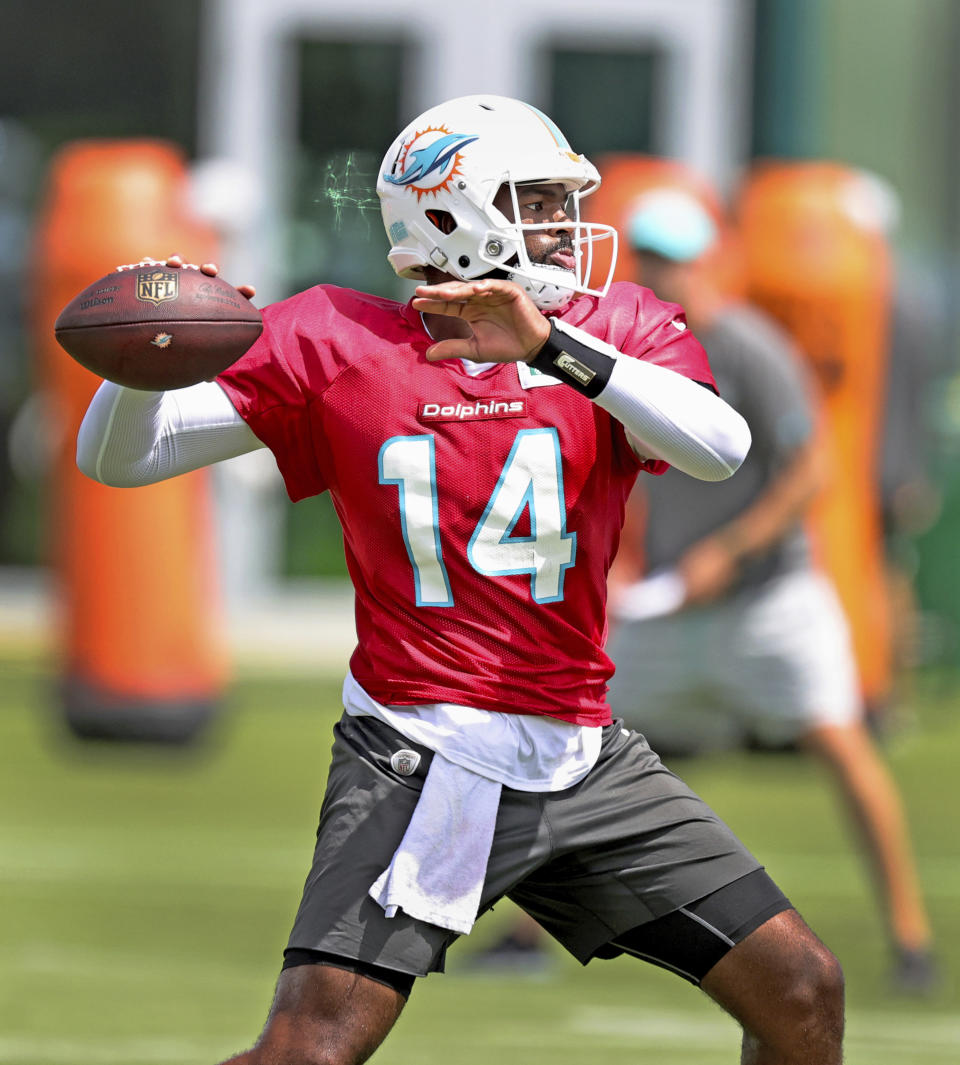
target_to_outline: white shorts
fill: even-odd
[[[628,726],[643,733],[655,751],[692,752],[738,746],[753,740],[770,746],[791,743],[817,725],[853,723],[863,715],[858,680],[847,620],[831,583],[818,572],[804,570],[779,577],[756,589],[746,590],[725,601],[647,620],[624,622],[613,628],[607,650],[618,668],[610,684],[609,700],[614,717],[623,717]]]

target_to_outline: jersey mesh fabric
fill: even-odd
[[[431,365],[423,354],[431,342],[417,313],[407,305],[329,286],[320,286],[264,310],[265,332],[242,359],[217,379],[243,417],[274,454],[292,500],[329,490],[342,525],[347,565],[355,587],[358,645],[349,666],[357,682],[378,702],[392,706],[444,702],[508,712],[543,714],[579,724],[602,725],[611,720],[604,694],[613,666],[604,652],[606,575],[617,547],[625,502],[639,468],[662,473],[664,462],[638,462],[618,421],[561,382],[529,381],[514,364],[502,364],[472,378],[457,361]],[[637,286],[620,284],[604,300],[582,297],[563,311],[561,317],[634,357],[645,358],[712,385],[703,349],[687,331],[672,326],[680,311]]]

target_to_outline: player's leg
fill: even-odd
[[[382,1042],[398,1017],[406,1001],[403,974],[397,974],[396,986],[370,976],[325,964],[305,964],[286,969],[281,973],[272,1007],[263,1034],[252,1049],[229,1059],[224,1065],[358,1065],[368,1059]]]
[[[766,873],[761,868],[667,914],[616,936],[600,956],[623,952],[676,973],[702,989],[729,1012],[743,1027],[743,1062],[752,1065],[827,1065],[840,1062],[843,1027],[843,981],[839,963],[810,930]]]
[[[573,789],[540,797],[542,826],[535,840],[548,839],[553,856],[524,875],[507,893],[582,962],[627,954],[659,965],[702,987],[736,1018],[744,1028],[744,1061],[753,1065],[830,1065],[841,1062],[843,987],[840,965],[795,913],[787,898],[733,833],[677,776],[665,768],[641,735],[624,731],[616,724],[605,731],[600,757],[592,773]],[[510,844],[517,794],[505,789],[491,863],[494,875],[511,857],[499,848]],[[524,840],[523,854],[536,846]]]
[[[738,1021],[743,1029],[742,1065],[841,1065],[844,1021],[843,975],[838,961],[814,935],[793,908],[775,915],[729,950],[703,977],[700,987]]]
[[[446,948],[457,934],[413,919],[401,912],[388,920],[381,906],[369,896],[369,888],[388,865],[417,804],[432,756],[425,748],[417,748],[420,764],[395,768],[391,756],[414,746],[387,726],[371,718],[345,717],[335,727],[335,737],[313,860],[287,947],[272,1007],[260,1039],[252,1049],[230,1060],[231,1065],[353,1065],[367,1060],[384,1039],[400,1013],[416,977],[443,969]]]
[[[878,886],[896,949],[907,954],[922,955],[930,950],[931,932],[910,842],[909,833],[897,785],[864,724],[859,722],[843,725],[822,725],[811,728],[802,738],[802,745],[830,769],[862,839]]]

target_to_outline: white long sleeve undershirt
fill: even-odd
[[[164,392],[151,392],[128,389],[105,381],[97,391],[83,420],[78,434],[77,463],[82,472],[104,484],[117,487],[130,487],[150,484],[255,450],[264,446],[240,416],[223,390],[214,382],[203,382],[187,388]]]
[[[594,402],[623,424],[635,452],[642,457],[664,459],[672,466],[700,480],[719,481],[730,477],[743,462],[751,443],[750,431],[743,417],[711,390],[671,370],[632,358],[621,357],[616,361],[609,381]]]
[[[555,319],[554,324],[559,331],[612,359],[613,366],[609,381],[593,401],[623,424],[635,452],[641,457],[661,459],[682,472],[701,480],[717,481],[726,479],[738,469],[750,448],[751,434],[746,421],[713,391],[667,368],[623,355],[613,346],[568,323]]]
[[[77,463],[89,477],[111,486],[126,487],[149,484],[255,450],[263,445],[216,383],[207,382],[170,392],[142,392],[104,382],[95,394],[78,434]],[[714,481],[728,477],[740,466],[750,446],[750,434],[744,419],[713,392],[673,371],[632,358],[619,357],[606,386],[594,401],[623,424],[637,453],[646,458],[657,458],[698,479]],[[609,348],[590,338],[603,351]]]

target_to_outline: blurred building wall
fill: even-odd
[[[387,39],[403,49],[401,76],[395,90],[397,129],[434,102],[479,91],[519,97],[548,110],[575,144],[578,137],[555,112],[545,76],[550,50],[566,46],[603,52],[657,53],[660,60],[656,101],[617,99],[617,112],[656,106],[658,150],[685,160],[723,186],[728,185],[745,149],[749,22],[746,0],[597,0],[586,6],[578,0],[556,0],[546,9],[505,0],[486,0],[481,13],[439,17],[431,6],[415,7],[401,0],[271,0],[208,0],[205,10],[203,77],[200,96],[200,141],[203,152],[232,159],[254,174],[264,193],[260,212],[229,249],[229,269],[243,273],[257,271],[263,295],[273,299],[281,289],[280,254],[276,249],[296,152],[297,94],[297,42],[313,38],[345,43]],[[593,85],[579,69],[562,72],[589,102]],[[594,123],[618,120],[592,102]],[[326,115],[318,112],[310,120],[322,124]]]

